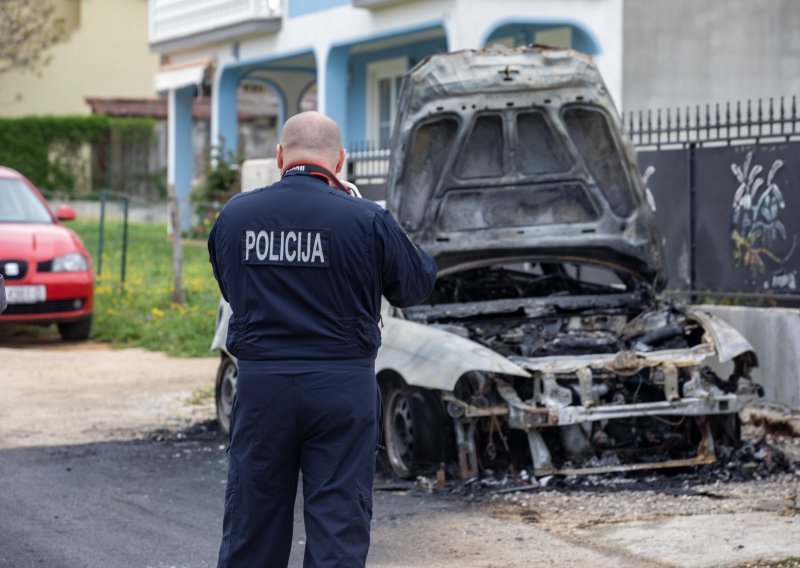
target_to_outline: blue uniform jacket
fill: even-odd
[[[371,201],[352,197],[331,187],[322,179],[305,174],[289,172],[278,182],[270,186],[234,196],[224,206],[210,234],[208,244],[211,264],[223,296],[232,307],[226,346],[232,355],[245,360],[324,360],[374,358],[380,345],[379,323],[381,294],[397,307],[412,306],[422,301],[431,293],[437,270],[435,262],[411,242],[390,213]]]

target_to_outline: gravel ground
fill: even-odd
[[[491,496],[489,508],[499,515],[517,516],[541,527],[563,534],[579,534],[581,530],[591,528],[599,524],[618,524],[633,521],[651,521],[680,516],[766,512],[789,518],[797,516],[800,511],[800,477],[796,474],[782,474],[769,479],[752,482],[716,482],[712,484],[686,485],[682,487],[669,487],[659,479],[629,480],[630,482],[577,490],[561,489],[545,490],[535,493],[515,493]]]
[[[800,464],[800,438],[766,434],[763,427],[746,426],[742,434],[755,450],[741,452],[751,458],[760,448],[777,449],[787,457],[781,472],[770,474],[754,459],[732,460],[728,463],[690,472],[629,475],[610,475],[545,480],[541,487],[529,491],[511,492],[512,486],[490,494],[489,501],[496,512],[502,515],[518,515],[540,526],[564,534],[570,534],[596,525],[655,520],[678,516],[691,516],[709,514],[767,512],[793,518],[800,513],[800,468],[790,464]],[[752,477],[746,481],[722,480],[718,477],[729,477],[732,470],[740,477]]]

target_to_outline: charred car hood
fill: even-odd
[[[599,263],[634,275],[662,290],[667,279],[652,211],[647,204],[632,145],[623,134],[616,111],[594,63],[589,58],[571,50],[525,47],[511,50],[495,47],[480,51],[465,51],[431,56],[406,74],[399,99],[388,185],[387,207],[395,214],[412,239],[435,257],[443,274],[492,262],[529,259]]]

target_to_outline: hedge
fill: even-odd
[[[90,144],[106,139],[114,130],[126,137],[133,135],[153,135],[155,121],[147,118],[114,118],[101,115],[84,116],[37,116],[17,118],[0,118],[0,165],[10,167],[21,172],[37,186],[49,189],[75,191],[81,168],[80,148],[85,144]]]

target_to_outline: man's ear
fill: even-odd
[[[337,174],[341,172],[345,163],[346,151],[343,147],[339,153],[339,157],[336,166],[335,173]]]
[[[282,146],[278,143],[276,150],[277,165],[279,170],[282,172],[283,171],[284,157]]]

